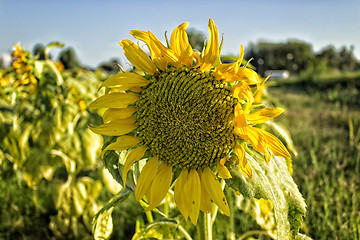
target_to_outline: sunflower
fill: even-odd
[[[189,23],[180,24],[172,33],[167,48],[150,32],[135,30],[130,32],[135,38],[144,42],[150,51],[150,57],[142,50],[140,46],[129,40],[122,40],[120,43],[128,60],[134,65],[136,71],[118,73],[103,82],[99,88],[105,87],[105,94],[90,104],[92,108],[107,108],[103,115],[103,125],[88,127],[95,133],[110,136],[117,136],[117,140],[109,145],[103,150],[102,155],[108,150],[130,150],[125,161],[122,175],[125,184],[127,173],[135,162],[145,158],[147,162],[140,172],[135,191],[135,197],[139,201],[145,196],[149,205],[144,211],[152,210],[161,203],[175,179],[174,196],[177,207],[183,216],[196,224],[200,210],[206,213],[211,212],[211,203],[215,203],[225,215],[230,216],[230,210],[218,178],[232,178],[225,164],[229,157],[237,155],[241,169],[248,177],[252,177],[251,168],[246,160],[245,151],[249,150],[248,145],[269,159],[270,154],[286,157],[291,157],[283,144],[274,136],[256,126],[280,114],[284,110],[277,108],[265,108],[255,111],[253,109],[254,94],[262,83],[256,72],[242,65],[244,51],[242,45],[238,60],[233,63],[220,64],[220,42],[217,28],[211,18],[208,26],[209,32],[209,40],[201,53],[193,50],[189,43],[186,31]]]
[[[13,60],[12,66],[15,70],[20,76],[21,79],[16,81],[14,84],[15,88],[16,87],[20,85],[20,89],[23,86],[29,86],[32,92],[33,90],[33,93],[36,89],[37,80],[35,76],[33,75],[33,71],[31,66],[30,63],[30,56],[29,52],[25,52],[20,45],[21,44],[17,44],[13,46],[12,58],[13,56],[14,58],[14,62]]]

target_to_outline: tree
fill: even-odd
[[[350,46],[350,49],[348,49],[344,46],[341,48],[339,53],[341,65],[340,64],[340,69],[344,71],[353,71],[358,63],[353,53],[354,49],[354,45]]]
[[[102,63],[98,68],[100,68],[109,73],[110,74],[114,74],[118,72],[119,72],[120,68],[120,66],[119,68],[120,63],[118,59],[111,59],[110,61]]]
[[[255,58],[251,63],[258,69],[258,71],[262,76],[266,70],[287,70],[293,73],[298,73],[306,68],[308,63],[308,59],[313,58],[312,46],[310,44],[296,40],[290,40],[284,43],[276,43],[264,41],[260,41],[255,44],[251,42],[246,51],[245,59]]]
[[[204,33],[193,28],[191,28],[187,30],[187,31],[189,42],[193,49],[195,49],[199,51],[201,51],[203,48],[204,43],[205,39],[205,35]]]
[[[62,64],[63,64],[65,69],[73,69],[77,68],[81,66],[76,56],[75,51],[71,48],[67,48],[60,52],[60,56],[59,59]]]
[[[331,69],[338,69],[340,65],[341,61],[340,55],[338,53],[333,45],[329,45],[321,50],[319,54],[316,55],[317,58],[322,59],[326,62],[327,67]]]
[[[33,49],[33,55],[38,57],[38,60],[45,60],[45,48],[42,44],[38,43],[40,44],[36,44]],[[50,55],[49,57],[51,58]]]

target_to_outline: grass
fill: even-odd
[[[351,89],[352,84],[347,86],[343,81],[340,88],[338,83],[326,85],[326,81],[322,79],[321,84],[322,88],[315,88],[295,82],[283,85],[279,84],[269,90],[272,96],[276,96],[275,100],[281,103],[288,111],[283,116],[278,118],[290,131],[299,154],[297,158],[293,158],[294,178],[308,205],[304,228],[308,235],[315,239],[360,239],[360,152],[360,104],[357,104],[358,99],[349,98],[349,91],[358,94],[359,88]],[[333,93],[336,93],[337,97],[332,99]],[[352,101],[342,101],[347,98]]]

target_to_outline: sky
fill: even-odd
[[[326,0],[267,0],[241,1],[213,0],[205,1],[187,0],[173,1],[139,0],[119,1],[111,0],[106,1],[92,0],[65,0],[61,1],[41,0],[0,0],[0,55],[4,53],[10,53],[13,45],[19,42],[27,50],[32,51],[35,44],[40,43],[44,45],[54,41],[59,41],[75,49],[77,56],[82,64],[91,67],[95,67],[102,62],[115,58],[119,59],[123,65],[128,63],[119,44],[120,40],[127,39],[137,41],[129,34],[130,30],[151,30],[160,40],[165,41],[164,34],[166,30],[169,37],[173,29],[183,22],[190,22],[189,27],[200,31],[208,35],[207,27],[209,18],[213,19],[224,40],[222,54],[238,55],[241,43],[246,48],[251,42],[255,43],[260,40],[283,42],[289,39],[295,39],[311,43],[315,52],[329,45],[333,45],[337,48],[355,46],[354,54],[360,60],[360,0],[344,0],[340,1]],[[61,49],[51,50],[51,55],[56,56]]]

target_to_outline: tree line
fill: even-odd
[[[248,59],[253,58],[254,60],[250,63],[256,67],[258,72],[263,75],[266,70],[287,70],[291,73],[297,75],[305,71],[313,71],[319,73],[335,71],[355,71],[360,69],[360,63],[354,55],[354,46],[350,46],[350,48],[344,46],[339,49],[337,49],[332,45],[325,47],[318,52],[314,52],[311,44],[297,40],[288,40],[287,42],[279,43],[260,41],[256,43],[251,43],[247,48],[245,58]]]
[[[346,71],[348,72],[360,70],[360,61],[354,56],[354,46],[348,47],[344,46],[338,49],[331,45],[327,46],[318,52],[314,52],[311,44],[300,40],[289,40],[285,42],[281,42],[259,41],[255,43],[251,42],[246,48],[245,55],[245,59],[250,60],[251,58],[251,63],[256,69],[259,74],[264,76],[265,71],[270,70],[287,70],[292,75],[299,75],[306,72],[308,74],[317,74],[335,71]],[[66,48],[59,53],[59,60],[63,65],[65,69],[72,69],[82,67],[73,48]],[[201,51],[205,40],[205,35],[201,32],[194,29],[189,29],[188,33],[189,41],[193,48]],[[119,71],[119,61],[116,59],[111,59],[98,66],[109,72],[115,72]],[[40,44],[36,44],[33,50],[33,54],[38,56],[40,59],[44,58],[44,46]]]

